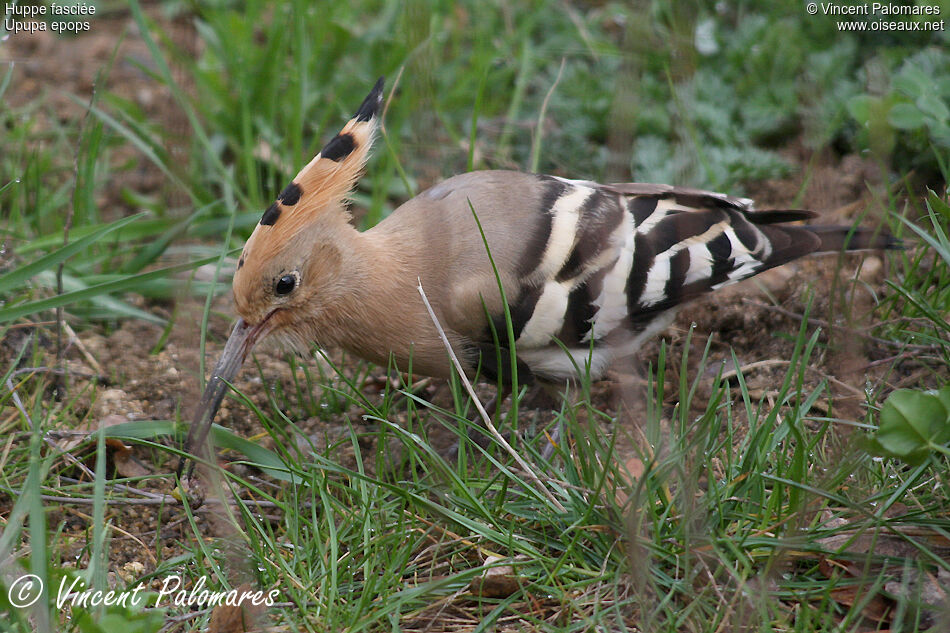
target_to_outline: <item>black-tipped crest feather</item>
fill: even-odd
[[[361,104],[354,117],[357,121],[362,122],[368,121],[376,116],[382,103],[382,95],[385,79],[384,77],[380,77],[375,84],[371,91]]]

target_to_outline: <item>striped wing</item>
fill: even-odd
[[[803,211],[752,211],[750,201],[704,191],[649,184],[604,185],[542,176],[542,234],[528,241],[545,244],[539,255],[528,255],[532,265],[525,271],[521,292],[510,306],[519,359],[536,375],[555,380],[575,375],[574,363],[583,371],[585,362],[591,362],[591,375],[601,375],[613,357],[632,354],[646,337],[666,327],[676,307],[693,298],[817,250],[822,245],[819,236],[803,227],[779,226],[775,223],[807,219],[813,214]],[[505,331],[504,315],[495,315],[493,324],[499,333]],[[556,339],[570,351],[573,361],[552,339]]]

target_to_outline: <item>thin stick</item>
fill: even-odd
[[[745,373],[752,370],[776,366],[786,366],[791,364],[790,361],[782,359],[767,359],[750,363],[731,369],[724,371],[721,375],[721,380],[727,380],[737,376],[740,372]],[[866,394],[859,389],[821,371],[814,367],[806,367],[827,380],[849,391],[859,398],[865,398]]]
[[[538,486],[559,511],[566,512],[566,510],[546,487],[524,459],[516,452],[495,427],[490,417],[480,402],[455,353],[443,329],[428,300],[421,283],[421,279],[418,279],[418,290],[430,317],[437,330],[445,348],[449,355],[465,388],[472,400],[485,426],[494,438],[515,460],[519,465]]]
[[[548,91],[542,103],[531,151],[530,162],[530,172],[537,172],[539,163],[544,121],[546,114],[548,104],[556,88],[560,81],[566,62],[566,58],[562,58],[559,70],[554,82]]]
[[[63,328],[70,338],[70,342],[75,345],[91,368],[100,376],[104,375],[101,367],[97,361],[88,350],[71,327],[68,322],[64,321],[62,322]]]
[[[44,366],[38,366],[36,367],[27,367],[15,370],[11,377],[16,377],[25,374],[33,374],[44,373],[60,375],[65,375],[67,374],[83,378],[97,378],[101,380],[104,378],[101,374],[67,368],[63,368]]]
[[[184,502],[170,494],[155,498],[150,497],[137,499],[129,498],[113,498],[104,500],[105,505],[122,505],[145,506],[161,505],[174,506],[180,505]],[[218,505],[237,505],[241,503],[252,506],[277,508],[282,506],[275,502],[240,499],[232,501],[224,501],[215,497],[211,497],[203,500],[203,506]],[[85,505],[92,505],[96,501],[91,497],[68,497],[61,495],[54,495],[40,494],[41,500],[66,504]]]
[[[36,428],[32,419],[23,404],[11,379],[8,378],[6,382],[7,387],[11,394],[15,406],[27,421],[31,429],[35,430]]]

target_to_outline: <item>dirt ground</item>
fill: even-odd
[[[879,255],[819,256],[787,265],[687,306],[664,337],[673,344],[672,359],[679,359],[689,324],[696,323],[692,352],[698,359],[708,336],[713,336],[711,372],[735,350],[753,393],[768,393],[782,377],[793,346],[779,333],[796,334],[805,305],[805,289],[811,285],[815,293],[814,317],[830,323],[821,339],[829,345],[816,356],[809,381],[813,386],[828,378],[837,397],[835,416],[862,420],[864,384],[881,380],[889,363],[874,363],[895,352],[854,331],[866,332],[872,292],[883,293],[887,264]],[[175,326],[161,351],[151,353],[163,335],[162,327],[138,321],[121,322],[115,330],[99,327],[80,330],[68,353],[71,368],[101,377],[95,382],[76,374],[67,384],[77,425],[92,430],[101,420],[188,419],[198,398],[200,300],[184,298],[176,304],[139,301],[138,305],[163,317],[175,317]],[[81,118],[83,108],[67,97],[68,92],[87,100],[100,69],[116,54],[106,87],[139,104],[153,118],[173,130],[181,128],[181,116],[169,95],[148,78],[141,65],[149,65],[147,50],[125,14],[118,13],[98,18],[91,32],[70,39],[45,33],[14,37],[0,46],[0,57],[16,59],[17,68],[7,98],[13,107],[39,102],[47,124]],[[805,187],[802,206],[822,213],[822,223],[848,222],[871,204],[870,218],[881,217],[867,189],[881,186],[882,177],[873,166],[857,157],[810,156],[804,148],[791,147],[786,156],[801,165],[818,163]],[[154,570],[157,543],[168,558],[181,552],[181,542],[193,538],[179,508],[154,506],[110,506],[108,519],[117,529],[111,545],[115,572]],[[134,211],[121,194],[123,188],[165,196],[171,207],[180,204],[162,174],[128,149],[110,155],[116,166],[135,159],[138,168],[114,171],[118,178],[102,191],[98,203],[118,215]],[[246,367],[236,386],[266,409],[273,384],[281,383],[288,394],[293,392],[290,370],[282,353],[263,348],[256,354],[264,377]],[[801,175],[786,180],[760,183],[750,192],[762,208],[786,206],[802,189]],[[598,407],[613,407],[636,392],[638,369],[630,368],[594,389]],[[227,295],[218,299],[209,327],[206,371],[213,365],[230,328],[231,300]],[[50,516],[50,525],[63,524],[63,542],[73,543],[77,556],[84,546],[90,518],[75,508],[64,507]],[[362,411],[354,406],[328,424],[315,417],[297,423],[314,437],[339,435],[349,419],[357,429],[372,427],[361,420]],[[261,432],[249,409],[226,399],[216,421],[248,437]],[[131,450],[131,460],[146,472],[167,473],[171,462],[154,463],[154,452],[137,447]],[[6,365],[28,329],[0,342],[0,355]],[[170,492],[169,478],[157,478],[139,486],[157,492]],[[386,377],[378,368],[366,384],[371,393]],[[655,358],[660,346],[656,341],[642,351],[643,362]],[[668,381],[676,382],[679,362],[670,362]],[[0,513],[8,512],[11,499],[0,499]],[[122,31],[127,34],[117,51],[113,51]],[[779,301],[780,309],[772,308],[770,296]],[[182,38],[189,38],[187,27],[181,27]],[[863,284],[848,284],[857,275]],[[213,534],[213,521],[205,526]]]

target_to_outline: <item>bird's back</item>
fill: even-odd
[[[592,376],[600,376],[612,359],[634,353],[644,338],[667,326],[676,308],[690,299],[808,254],[842,247],[851,227],[812,227],[781,224],[814,216],[806,211],[753,211],[751,201],[700,190],[634,183],[608,185],[507,171],[483,171],[460,175],[442,182],[403,205],[378,227],[378,231],[422,231],[410,242],[421,246],[416,267],[431,296],[438,297],[440,318],[466,345],[467,359],[491,375],[496,373],[493,328],[503,343],[506,339],[505,311],[476,219],[476,215],[504,285],[519,359],[536,375],[553,381],[573,376],[589,362]],[[888,247],[887,237],[876,240],[861,230],[852,234],[848,248]]]

